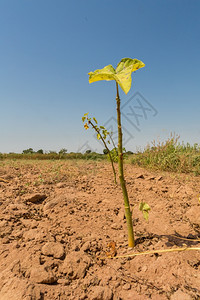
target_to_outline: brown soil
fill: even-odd
[[[84,162],[38,161],[32,162],[12,161],[5,161],[0,163],[0,300],[63,300],[67,299],[116,300],[163,299],[179,300],[200,299],[200,252],[197,250],[180,252],[158,253],[132,257],[116,258],[136,252],[183,247],[200,247],[200,206],[198,200],[200,192],[200,178],[186,175],[149,171],[129,165],[125,165],[125,171],[127,186],[133,211],[134,228],[136,239],[136,246],[134,250],[128,250],[126,221],[124,217],[123,199],[120,187],[114,184],[111,166],[106,162]],[[141,201],[147,202],[151,208],[149,222],[145,221],[138,207]]]

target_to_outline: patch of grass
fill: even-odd
[[[61,155],[61,154],[54,152],[49,153],[44,154],[38,153],[34,153],[20,154],[16,153],[2,154],[0,155],[0,159],[4,159],[17,160],[21,159],[24,160],[75,160],[79,159],[86,160],[101,160],[106,159],[106,156],[104,154],[100,154],[95,152],[87,153],[81,154],[83,153],[73,153],[75,152],[69,153],[65,153]]]
[[[171,135],[166,141],[162,142],[157,142],[153,141],[152,146],[148,145],[143,152],[138,152],[132,156],[131,163],[136,165],[150,168],[159,170],[175,172],[188,173],[192,173],[196,175],[200,175],[200,145],[196,144],[192,145],[188,144],[180,143],[178,141],[180,137],[178,135]]]

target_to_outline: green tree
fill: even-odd
[[[90,154],[91,152],[91,150],[86,150],[85,152],[86,154]]]
[[[106,149],[103,149],[103,154],[105,154],[105,155],[109,153],[110,152]]]
[[[23,150],[22,154],[33,154],[34,153],[33,148],[29,148],[25,150]]]
[[[67,149],[63,148],[59,151],[60,156],[62,154],[66,154],[67,153]]]
[[[36,152],[39,154],[44,154],[44,151],[41,149],[40,149]]]

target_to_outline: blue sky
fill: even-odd
[[[30,147],[34,149],[59,150],[64,147],[70,151],[83,151],[87,148],[101,152],[103,148],[95,139],[92,130],[85,131],[81,119],[82,115],[87,112],[96,117],[100,124],[106,124],[110,128],[115,125],[116,111],[115,98],[116,94],[114,81],[103,81],[89,84],[87,73],[111,64],[116,67],[121,58],[128,57],[140,59],[147,65],[132,75],[133,85],[127,96],[120,90],[122,105],[125,105],[122,118],[124,130],[124,141],[127,150],[135,150],[158,138],[166,139],[172,131],[180,135],[180,142],[200,143],[199,113],[200,109],[200,21],[199,17],[200,7],[200,0],[123,0],[84,0],[0,0],[0,152],[19,152]],[[140,103],[146,110],[146,116],[139,107]],[[130,114],[130,108],[136,114],[136,118]]]

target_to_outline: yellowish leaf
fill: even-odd
[[[132,72],[133,72],[145,66],[145,65],[142,61],[135,59],[127,58],[123,58],[120,62],[117,67],[116,70],[110,65],[107,66],[102,69],[99,69],[93,72],[88,73],[89,75],[89,83],[102,80],[108,80],[106,81],[114,80],[119,84],[123,91],[127,94],[129,91],[131,87],[132,80],[131,76]]]
[[[87,123],[85,123],[84,126],[86,130],[90,128],[89,127]]]
[[[90,72],[88,73],[89,77],[89,83],[95,82],[96,81],[105,80],[109,81],[110,80],[115,80],[114,76],[115,74],[115,69],[111,66],[113,65],[109,65],[103,68],[104,69],[99,69],[93,72]]]

